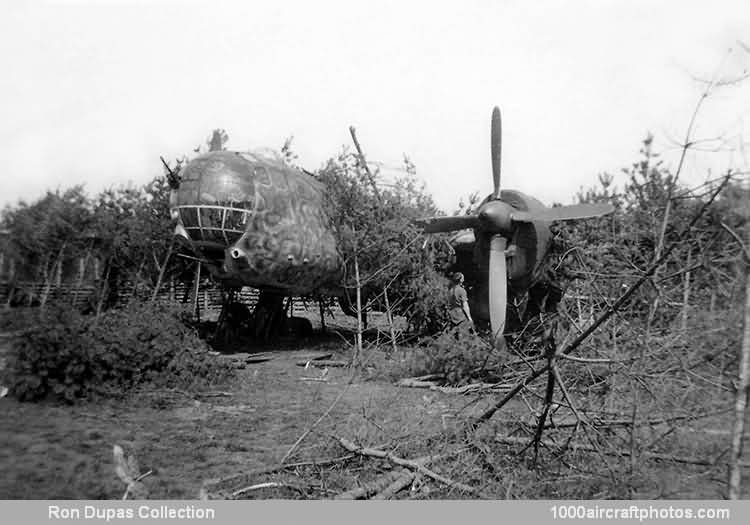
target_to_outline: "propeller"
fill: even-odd
[[[517,223],[541,222],[542,223],[598,217],[613,212],[614,208],[611,204],[601,203],[579,204],[523,211],[502,200],[501,184],[501,154],[502,130],[500,109],[495,107],[492,114],[491,127],[491,154],[493,185],[493,192],[482,204],[474,215],[423,218],[416,221],[426,233],[452,232],[467,229],[474,229],[476,237],[482,236],[489,239],[488,301],[491,328],[496,341],[502,336],[505,324],[507,301],[507,273],[506,250],[508,241],[513,235]]]
[[[499,107],[495,106],[493,110],[491,124],[491,153],[493,184],[493,188],[492,200],[500,200],[501,163],[501,153],[502,133],[501,116]]]
[[[502,339],[505,326],[507,303],[507,265],[505,252],[507,245],[507,238],[503,235],[510,235],[512,227],[511,215],[513,208],[501,200],[501,176],[502,130],[501,115],[499,107],[495,106],[492,113],[491,124],[491,156],[493,183],[493,192],[486,203],[480,208],[477,218],[481,229],[492,234],[490,241],[488,276],[488,301],[491,330],[493,334],[493,344]]]
[[[559,206],[530,212],[518,210],[501,200],[489,200],[478,209],[478,214],[459,216],[421,218],[416,221],[423,229],[425,233],[440,233],[457,231],[472,228],[479,228],[489,233],[506,233],[511,230],[513,223],[538,221],[543,222],[550,222],[593,218],[603,216],[613,212],[615,208],[609,203],[589,203]]]
[[[417,222],[423,229],[425,233],[436,233],[457,231],[470,228],[475,228],[478,224],[478,218],[472,214],[465,216],[436,217],[420,219]]]
[[[507,302],[507,266],[505,252],[507,244],[506,238],[499,234],[492,236],[490,243],[489,262],[489,298],[489,305],[490,323],[493,335],[493,342],[497,341],[502,337],[505,325]]]

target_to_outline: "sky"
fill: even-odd
[[[503,187],[527,192],[547,203],[571,203],[578,188],[594,185],[600,172],[618,173],[637,159],[642,140],[651,132],[664,161],[674,168],[691,117],[708,79],[735,79],[750,70],[750,6],[745,0],[466,1],[266,1],[262,2],[90,1],[59,0],[44,2],[12,2],[3,7],[0,28],[0,154],[5,167],[0,179],[0,206],[39,197],[44,191],[84,183],[89,192],[129,183],[141,184],[162,173],[160,154],[169,160],[189,153],[218,127],[228,130],[228,149],[279,148],[290,135],[301,166],[313,171],[351,142],[349,126],[353,124],[368,159],[397,167],[407,153],[438,205],[447,211],[454,210],[461,196],[492,191],[489,134],[492,107],[499,105],[503,116]],[[698,113],[692,137],[704,151],[691,151],[686,160],[682,181],[695,185],[728,169],[750,170],[744,148],[750,140],[750,81],[711,89]]]

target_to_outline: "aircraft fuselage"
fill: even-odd
[[[256,154],[225,151],[213,151],[193,159],[181,169],[179,187],[172,192],[170,205],[172,216],[178,221],[177,232],[185,238],[206,263],[213,276],[229,286],[246,286],[297,295],[333,292],[341,283],[343,263],[324,208],[324,186],[312,176],[272,159]]]

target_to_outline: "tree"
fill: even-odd
[[[599,176],[599,185],[579,191],[577,197],[580,202],[610,201],[616,208],[615,214],[597,219],[556,224],[553,228],[560,247],[554,266],[569,270],[567,277],[579,296],[614,299],[625,288],[639,278],[641,270],[653,262],[658,247],[665,201],[671,193],[674,197],[663,243],[667,245],[677,240],[682,228],[703,204],[703,196],[714,188],[714,182],[692,189],[673,183],[674,177],[653,152],[650,135],[643,142],[640,159],[624,170],[628,180],[620,190],[613,185],[614,177],[606,173]],[[736,182],[730,182],[693,228],[689,237],[673,250],[658,276],[650,286],[642,287],[630,302],[627,312],[630,319],[647,320],[654,299],[660,298],[660,306],[651,317],[656,329],[670,329],[674,320],[681,317],[684,310],[687,285],[689,302],[700,312],[735,302],[740,291],[735,283],[742,270],[736,267],[732,246],[727,244],[729,237],[722,227],[722,221],[733,228],[740,228],[743,221],[736,211],[738,201],[747,195]],[[585,256],[580,252],[586,246]]]
[[[227,133],[224,129],[214,129],[211,137],[208,141],[209,151],[222,151],[226,149],[225,145],[228,141],[229,137]]]
[[[379,170],[368,174],[357,157],[343,149],[337,157],[331,158],[315,176],[326,185],[325,207],[345,261],[345,287],[352,292],[350,302],[354,305],[353,294],[357,287],[355,272],[355,260],[360,278],[360,286],[367,303],[373,304],[384,301],[384,289],[389,296],[389,306],[399,313],[406,314],[416,329],[436,328],[435,310],[442,308],[442,293],[436,301],[435,288],[445,286],[438,270],[447,268],[447,251],[422,250],[421,233],[413,222],[416,218],[435,214],[437,210],[431,197],[416,179],[413,164],[406,157],[404,174],[390,184],[382,183]]]
[[[28,293],[23,299],[15,296],[15,300],[23,300],[30,304],[37,300],[44,304],[49,297],[52,283],[75,271],[76,256],[85,249],[87,241],[85,233],[90,230],[92,219],[91,205],[84,192],[82,186],[78,185],[64,191],[47,192],[42,198],[32,203],[21,202],[15,207],[7,206],[2,215],[2,228],[8,232],[8,258],[16,261],[16,279],[43,282],[45,286],[40,297],[33,297]]]

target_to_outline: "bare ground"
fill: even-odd
[[[609,467],[595,454],[572,462],[547,453],[543,468],[529,467],[528,454],[516,455],[521,448],[493,444],[493,435],[505,434],[525,418],[534,423],[522,401],[508,406],[479,432],[468,436],[462,422],[480,413],[496,397],[484,395],[465,396],[396,386],[388,370],[398,369],[404,353],[387,360],[379,351],[373,351],[371,362],[351,382],[348,368],[303,368],[296,364],[313,356],[311,352],[332,353],[331,359],[349,359],[349,348],[334,339],[272,352],[270,361],[248,364],[239,373],[236,381],[207,397],[172,391],[141,391],[113,400],[71,406],[48,403],[20,403],[8,397],[0,398],[0,499],[119,499],[126,487],[115,475],[111,450],[115,443],[137,458],[142,472],[152,471],[144,480],[150,498],[169,499],[197,498],[205,480],[255,472],[254,476],[233,480],[224,496],[248,484],[272,481],[285,485],[285,489],[251,491],[249,497],[290,497],[327,498],[380,476],[392,467],[385,461],[351,456],[333,439],[337,435],[367,446],[383,446],[394,455],[410,458],[451,450],[458,453],[434,467],[444,475],[479,488],[485,496],[495,498],[721,498],[725,490],[726,465],[699,466],[665,462],[647,462],[634,474],[616,479],[625,469],[622,458],[613,458]],[[729,415],[673,432],[685,455],[716,459],[727,446],[730,437],[714,430],[730,428]],[[278,464],[302,434],[330,407],[345,388],[339,402],[288,458],[287,463],[337,460],[324,466],[305,466],[262,474],[257,470]],[[413,486],[406,496],[451,498],[476,497],[428,480]]]
[[[47,403],[21,403],[7,397],[0,400],[0,464],[4,473],[0,478],[0,499],[119,498],[126,488],[113,473],[112,446],[117,443],[137,457],[142,471],[154,471],[146,480],[152,498],[197,498],[203,481],[275,464],[280,461],[297,439],[330,405],[350,380],[348,368],[329,368],[323,379],[321,368],[295,366],[298,361],[311,357],[308,350],[275,351],[270,361],[246,365],[226,396],[195,398],[173,391],[141,391],[124,400],[70,406]],[[389,381],[357,378],[329,415],[289,461],[327,459],[345,453],[326,433],[384,443],[402,436],[405,447],[411,439],[439,431],[453,405],[464,405],[467,399],[428,391],[396,388]]]

